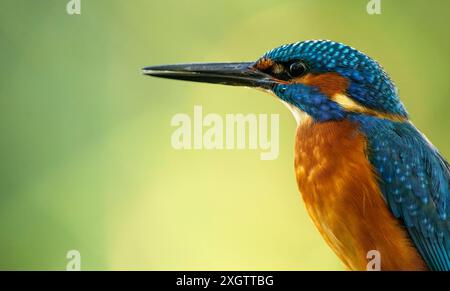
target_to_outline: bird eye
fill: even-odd
[[[307,70],[307,65],[302,62],[295,62],[291,64],[289,68],[289,75],[292,77],[298,77],[305,74]]]

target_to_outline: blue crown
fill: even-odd
[[[407,117],[407,113],[398,96],[397,88],[383,69],[377,62],[356,49],[337,42],[324,40],[313,40],[284,45],[273,49],[263,56],[277,62],[287,62],[295,60],[301,60],[308,64],[312,73],[317,73],[336,72],[347,78],[350,82],[347,92],[352,98],[367,107],[387,113],[395,114]]]

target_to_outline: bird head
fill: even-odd
[[[153,66],[142,69],[144,74],[158,77],[191,81],[260,88],[273,93],[295,111],[305,113],[316,121],[321,122],[333,120],[341,120],[352,114],[363,114],[398,120],[407,119],[407,113],[398,96],[396,87],[378,63],[369,57],[353,48],[337,42],[321,40],[314,40],[285,45],[271,50],[254,62],[224,63],[206,63]]]

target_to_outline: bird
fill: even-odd
[[[347,270],[368,270],[368,253],[375,250],[379,254],[381,270],[450,271],[450,196],[449,187],[450,165],[439,151],[413,124],[405,107],[400,99],[397,87],[381,65],[363,52],[342,43],[329,40],[307,40],[280,46],[269,51],[255,61],[224,63],[192,63],[152,66],[143,68],[142,73],[149,76],[189,81],[258,88],[270,93],[283,102],[294,115],[297,125],[295,136],[294,167],[298,188],[308,213],[319,232],[344,265]]]

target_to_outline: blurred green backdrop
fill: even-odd
[[[296,187],[293,168],[293,142],[295,123],[289,112],[280,102],[261,92],[237,88],[151,79],[140,74],[140,67],[154,64],[200,61],[239,61],[254,60],[272,47],[305,39],[331,39],[352,45],[380,61],[395,81],[414,122],[448,158],[450,153],[450,141],[448,137],[450,90],[447,81],[450,71],[450,1],[414,1],[382,0],[382,14],[371,16],[366,13],[367,0],[350,1],[314,0],[174,0],[158,1],[82,0],[81,16],[69,16],[66,12],[67,0],[1,0],[0,5],[0,93],[1,98],[0,183],[0,269],[65,269],[67,250],[80,250],[82,269],[142,269],[161,270],[184,269],[270,269],[290,270],[321,269],[342,270],[342,266],[323,241],[307,216]],[[280,157],[274,161],[259,161],[259,151],[175,151],[170,144],[171,128],[170,121],[174,113],[185,112],[191,114],[195,104],[203,105],[204,113],[280,113]]]

